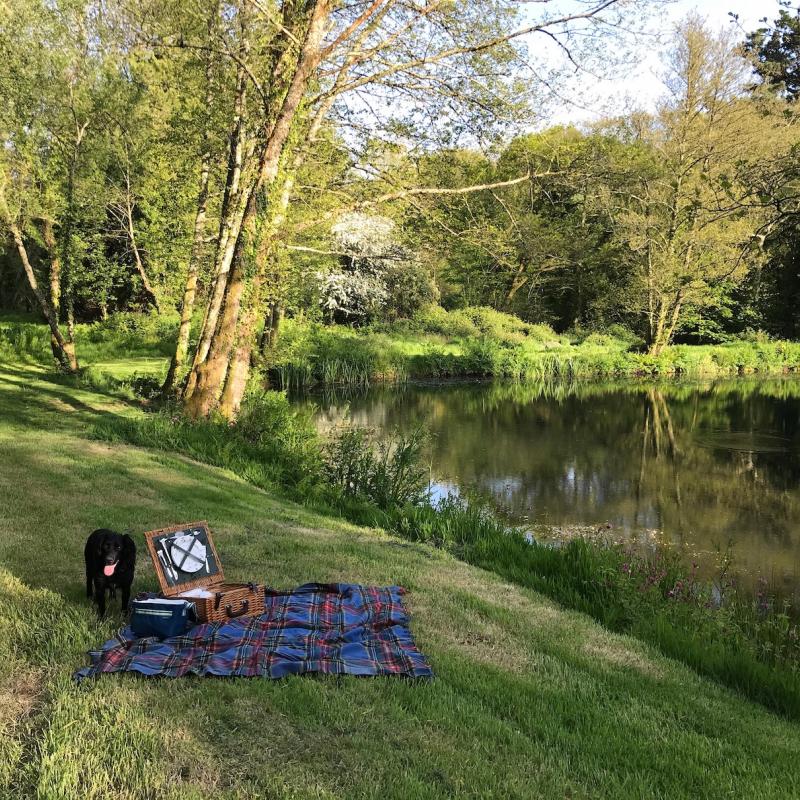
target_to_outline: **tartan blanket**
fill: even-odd
[[[327,584],[309,583],[287,592],[267,589],[264,615],[197,625],[182,636],[160,640],[153,637],[137,638],[129,627],[95,651],[88,652],[92,664],[75,672],[76,681],[110,672],[137,672],[147,676],[179,677],[187,674],[279,678],[290,674],[313,673],[349,674],[366,676],[395,675],[411,677],[430,677],[433,673],[425,658],[416,647],[408,626],[409,617],[402,600],[402,587],[368,587],[355,584]]]

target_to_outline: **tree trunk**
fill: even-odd
[[[211,157],[211,144],[209,132],[211,120],[207,119],[203,137],[203,148],[197,209],[194,226],[192,247],[181,306],[181,317],[175,350],[161,391],[166,394],[174,389],[177,375],[182,371],[187,358],[192,316],[194,309],[199,267],[205,233]],[[212,65],[211,53],[206,55],[206,108],[209,109],[213,100]],[[208,32],[210,42],[218,11],[218,5],[209,19]]]
[[[515,296],[518,292],[528,281],[528,276],[524,274],[525,264],[521,264],[515,274],[510,288],[506,295],[505,302],[506,307],[510,307],[513,301]]]
[[[143,263],[136,239],[133,218],[133,203],[130,192],[130,182],[128,177],[128,183],[125,203],[126,221],[127,231],[136,268],[141,280],[146,296],[159,314],[161,310],[158,298],[150,282]]]
[[[665,298],[661,297],[658,301],[658,314],[655,329],[652,333],[652,337],[649,350],[649,354],[653,356],[658,356],[663,348],[663,339],[667,313]]]
[[[61,266],[56,239],[54,233],[52,220],[44,218],[42,222],[42,235],[50,260],[49,284],[50,292],[50,306],[56,319],[58,319],[61,299]],[[51,334],[51,349],[56,360],[62,361],[60,353],[61,349],[56,338]]]
[[[679,318],[683,300],[682,292],[679,289],[676,295],[675,302],[671,315],[669,324],[666,329],[664,337],[664,346],[669,345],[674,334]]]
[[[259,344],[260,356],[265,357],[268,350],[273,348],[277,342],[280,332],[280,326],[283,316],[283,309],[280,301],[275,301],[270,304],[265,316],[264,325]]]
[[[217,323],[236,243],[249,196],[249,190],[241,193],[240,186],[245,159],[245,133],[244,118],[248,76],[241,65],[238,69],[233,119],[229,139],[227,171],[221,207],[216,251],[215,252],[213,277],[200,329],[198,342],[182,394],[183,399],[190,398],[195,388],[199,366],[205,361]],[[243,64],[249,51],[249,42],[247,32],[247,15],[242,16],[240,58]]]
[[[225,386],[219,404],[219,413],[228,420],[234,419],[238,414],[245,392],[249,375],[252,347],[251,343],[240,341],[233,353],[226,377]],[[248,310],[247,315],[256,313]]]
[[[315,0],[300,53],[279,112],[267,134],[260,154],[258,174],[251,191],[238,239],[220,317],[206,360],[197,371],[196,387],[185,405],[189,414],[196,417],[209,415],[217,406],[236,337],[245,279],[242,261],[244,236],[249,238],[255,234],[256,196],[267,193],[277,176],[280,160],[298,108],[306,90],[313,71],[319,62],[321,45],[330,11],[330,0]]]
[[[251,362],[254,333],[254,328],[261,306],[260,297],[262,285],[261,277],[257,275],[253,282],[252,293],[245,311],[240,318],[236,346],[231,356],[224,387],[220,400],[219,411],[227,419],[234,419],[238,413],[246,390]]]
[[[77,372],[79,367],[73,341],[65,339],[60,329],[56,316],[44,293],[39,286],[28,255],[20,229],[14,221],[7,217],[5,221],[11,232],[29,284],[49,325],[52,338],[56,344],[54,352],[58,360],[64,368],[73,373]]]
[[[61,287],[67,319],[68,335],[70,346],[74,340],[74,299],[73,295],[74,277],[74,266],[72,262],[72,235],[75,219],[75,180],[82,142],[88,126],[88,121],[79,126],[76,118],[76,125],[75,138],[68,172],[66,206],[62,236],[62,252]]]
[[[240,306],[245,287],[245,266],[243,257],[246,240],[253,231],[253,226],[248,226],[248,231],[243,230],[237,238],[236,249],[226,288],[225,299],[211,343],[208,356],[193,372],[196,376],[193,393],[184,396],[184,403],[187,413],[194,418],[206,417],[216,409],[219,397],[226,377],[231,351],[236,340]],[[251,193],[248,205],[248,215],[251,221],[254,217],[255,195]]]
[[[176,346],[162,390],[166,394],[173,390],[177,376],[182,370],[187,358],[192,316],[194,309],[198,277],[199,264],[206,223],[209,171],[209,160],[204,160],[201,174],[198,207],[195,220],[193,242],[181,306],[181,316]]]
[[[358,47],[354,46],[353,53],[349,56],[345,67],[339,72],[332,91],[327,99],[318,106],[306,133],[306,147],[298,149],[286,172],[286,176],[277,201],[274,206],[268,230],[262,237],[256,256],[256,281],[261,289],[266,285],[266,271],[274,253],[275,236],[285,221],[297,172],[303,164],[308,147],[317,139],[321,126],[335,99],[335,91],[344,81],[349,68],[355,60]],[[220,412],[230,419],[238,413],[246,388],[252,361],[252,349],[255,344],[255,324],[257,320],[257,311],[252,314],[248,313],[241,323],[236,347],[232,355],[220,404]],[[273,299],[264,320],[264,327],[259,344],[259,350],[262,357],[268,348],[274,346],[277,340],[283,315],[283,309],[279,299]],[[366,28],[357,42],[362,42],[368,32]]]
[[[174,389],[177,376],[183,369],[189,350],[189,337],[192,327],[192,315],[194,311],[194,300],[197,293],[197,280],[203,236],[205,231],[208,190],[208,180],[209,168],[206,162],[200,175],[200,193],[197,205],[197,213],[194,220],[194,239],[192,243],[192,252],[189,258],[189,267],[186,273],[186,283],[183,288],[183,299],[181,303],[181,321],[178,327],[178,338],[161,391],[166,395]]]
[[[212,292],[208,302],[199,340],[192,365],[183,394],[184,399],[188,400],[195,391],[200,368],[207,358],[211,347],[230,280],[231,266],[234,262],[240,238],[244,235],[243,226],[247,213],[246,208],[237,207],[233,211],[233,216],[224,220],[224,225],[227,231],[225,248],[218,266]],[[249,204],[254,198],[251,188],[246,188],[237,199],[238,205]]]
[[[50,260],[49,287],[50,285],[50,302],[53,310],[57,315],[60,307],[61,293],[61,262],[58,253],[56,239],[54,233],[52,220],[48,219],[42,219],[42,232],[43,238]]]

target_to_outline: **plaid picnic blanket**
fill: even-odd
[[[188,674],[277,678],[299,673],[327,673],[369,676],[390,674],[412,677],[430,677],[434,673],[416,646],[408,626],[409,618],[402,601],[402,587],[368,587],[355,584],[325,584],[309,583],[287,592],[266,589],[265,613],[259,616],[198,625],[182,636],[161,640],[151,637],[137,639],[129,627],[95,651],[89,651],[91,665],[75,672],[77,681],[109,672],[135,671],[144,675],[176,677]]]

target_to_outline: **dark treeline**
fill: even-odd
[[[209,4],[12,0],[0,9],[0,137],[0,307],[46,318],[55,356],[68,371],[79,369],[73,326],[127,310],[181,314],[177,343],[163,390],[177,395],[190,415],[237,414],[253,362],[270,357],[285,313],[352,325],[410,317],[423,305],[486,305],[565,332],[624,326],[641,338],[654,355],[672,341],[715,343],[753,329],[778,337],[800,337],[798,82],[800,15],[789,7],[758,31],[710,31],[701,18],[688,18],[672,33],[664,65],[664,99],[653,112],[635,111],[579,129],[564,126],[527,134],[546,89],[532,66],[536,37],[561,43],[575,64],[615,50],[643,9],[602,1],[559,16],[544,1],[540,20],[522,15],[516,2],[408,5],[386,0],[353,3],[226,0]]]

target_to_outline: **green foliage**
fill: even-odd
[[[151,315],[143,313],[126,312],[110,315],[108,319],[89,325],[79,327],[76,339],[84,351],[88,348],[84,345],[93,345],[98,349],[104,349],[110,353],[127,353],[131,355],[141,354],[169,356],[174,350],[179,318],[175,315]]]
[[[325,478],[332,485],[336,487],[347,497],[363,499],[386,511],[408,504],[421,504],[426,496],[426,474],[420,463],[425,440],[425,432],[418,430],[406,435],[401,434],[377,439],[365,429],[346,426],[334,432],[323,452]]]
[[[42,362],[46,360],[50,352],[49,335],[47,328],[40,323],[21,319],[6,319],[0,320],[0,359],[8,361],[22,358]]]
[[[414,318],[419,330],[452,338],[463,338],[476,335],[477,329],[473,321],[466,316],[455,311],[448,311],[438,305],[430,305],[418,311]]]
[[[750,340],[703,346],[676,345],[665,348],[657,355],[642,352],[642,340],[621,326],[604,333],[573,334],[574,345],[567,336],[558,336],[547,326],[531,325],[504,313],[484,308],[447,311],[432,306],[417,315],[413,321],[358,330],[342,326],[328,326],[288,320],[283,337],[274,351],[268,370],[282,388],[308,388],[315,385],[366,386],[373,382],[466,377],[503,378],[532,382],[614,377],[739,375],[744,373],[777,374],[800,370],[800,345],[784,341]]]
[[[784,95],[794,102],[800,94],[800,11],[784,0],[778,16],[770,27],[762,27],[748,34],[745,46],[747,51],[756,57],[756,71],[771,89]],[[766,23],[766,16],[762,21]]]

